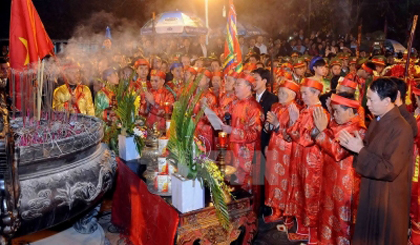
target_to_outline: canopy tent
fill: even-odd
[[[400,53],[398,52],[404,53],[406,50],[406,48],[400,43],[394,40],[390,39],[386,39],[384,45],[386,49],[390,49],[389,50],[394,52],[395,53]]]
[[[141,28],[140,33],[142,35],[161,34],[174,35],[185,36],[189,36],[206,35],[208,31],[203,21],[199,17],[192,15],[187,14],[180,11],[174,11],[158,14],[155,20],[151,19]],[[153,31],[153,26],[155,31]]]

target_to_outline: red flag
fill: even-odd
[[[11,7],[10,35],[9,39],[10,53],[10,64],[12,69],[18,70],[22,70],[29,64],[34,63],[48,55],[53,53],[53,45],[31,0],[12,0]],[[17,78],[15,83],[16,101],[16,107],[20,109],[21,100],[19,92],[21,88]]]

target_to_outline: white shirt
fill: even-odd
[[[260,45],[262,46],[258,46],[258,42],[256,45],[255,43],[255,47],[259,48],[260,52],[260,54],[268,54],[267,47],[263,44]]]
[[[262,96],[266,90],[265,89],[262,93],[258,94],[256,94],[256,98],[257,102],[260,102]]]
[[[207,49],[206,45],[202,44],[200,44],[204,57],[207,57]]]

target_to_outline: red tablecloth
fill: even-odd
[[[125,230],[128,239],[135,245],[168,245],[173,244],[178,224],[179,219],[177,211],[169,205],[159,196],[150,193],[147,188],[146,184],[132,171],[122,162],[118,159],[118,166],[116,188],[113,198],[112,213],[112,223],[117,226]]]

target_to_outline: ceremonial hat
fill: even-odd
[[[219,71],[215,72],[212,73],[212,77],[213,77],[217,76],[222,78],[223,77],[223,73]]]
[[[340,52],[336,55],[338,59],[344,60],[348,60],[350,55],[350,54],[342,52]]]
[[[313,71],[313,67],[316,62],[323,59],[322,57],[318,56],[317,56],[313,58],[310,63],[309,66],[310,71]]]
[[[336,65],[340,66],[342,65],[342,61],[338,58],[333,58],[330,62],[330,67],[332,67]]]
[[[296,58],[300,56],[300,53],[296,51],[294,51],[291,55],[292,58]]]
[[[282,62],[285,63],[290,63],[291,61],[291,57],[287,56],[283,56],[285,57],[282,57]]]
[[[241,72],[238,77],[238,79],[243,79],[250,83],[252,85],[250,86],[255,86],[256,81],[254,77],[252,75]]]
[[[158,70],[152,70],[150,75],[153,76],[157,76],[161,78],[161,79],[165,79],[166,78],[166,74],[162,71]]]
[[[238,74],[239,75],[235,70],[232,69],[228,71],[227,76],[232,76],[230,77],[238,78]]]
[[[198,71],[193,67],[187,67],[189,68],[185,70],[187,71],[194,75],[197,75]]]
[[[146,59],[140,58],[142,59],[138,59],[134,64],[134,68],[137,69],[139,66],[144,65],[148,67],[150,67],[149,63]]]
[[[372,58],[372,62],[376,65],[378,65],[385,66],[386,64],[386,58],[383,56],[376,56]]]
[[[417,96],[420,96],[420,89],[415,87],[412,88],[412,93]]]
[[[366,63],[363,63],[361,67],[361,69],[362,69],[368,73],[371,74],[373,74],[373,70],[366,65]]]
[[[249,63],[249,62],[245,64],[243,68],[243,70],[248,71],[252,71],[257,69],[257,68],[256,64],[252,63]]]
[[[335,58],[331,60],[330,63],[330,67],[332,67],[336,65],[341,66],[342,62],[339,58]]]
[[[305,62],[310,62],[312,58],[312,56],[308,54],[306,54],[300,57],[303,58]]]
[[[287,88],[297,93],[300,91],[300,86],[294,82],[290,80],[287,80],[280,86],[283,87]]]
[[[358,101],[350,99],[340,96],[336,94],[332,94],[331,99],[331,103],[341,105],[348,107],[357,109],[358,108],[360,107],[360,103]]]
[[[102,75],[102,79],[105,80],[107,80],[107,77],[112,74],[115,73],[117,73],[117,70],[115,68],[111,67],[112,68],[109,68],[103,71]]]
[[[301,84],[301,86],[314,88],[322,92],[323,90],[323,84],[320,82],[316,80],[309,78],[304,78]]]
[[[170,67],[170,71],[171,71],[176,68],[180,67],[183,68],[183,64],[179,62],[175,62],[177,63],[172,63]]]
[[[218,60],[218,57],[216,56],[214,52],[212,52],[208,58],[208,59],[213,60]]]
[[[361,58],[357,60],[357,63],[360,67],[361,66],[365,63],[369,61],[369,59],[367,58]]]
[[[198,73],[203,74],[205,76],[210,79],[212,78],[212,72],[204,68],[200,68],[198,71]]]
[[[302,57],[298,58],[295,62],[294,61],[293,68],[298,68],[305,67],[306,65],[305,59]]]
[[[357,57],[350,57],[349,60],[349,64],[357,64]]]
[[[358,84],[356,82],[349,79],[348,78],[340,77],[338,81],[341,86],[345,86],[348,87],[355,89],[357,88]]]
[[[294,68],[293,65],[290,63],[283,63],[281,66],[281,68],[285,69],[289,69],[291,72]]]

